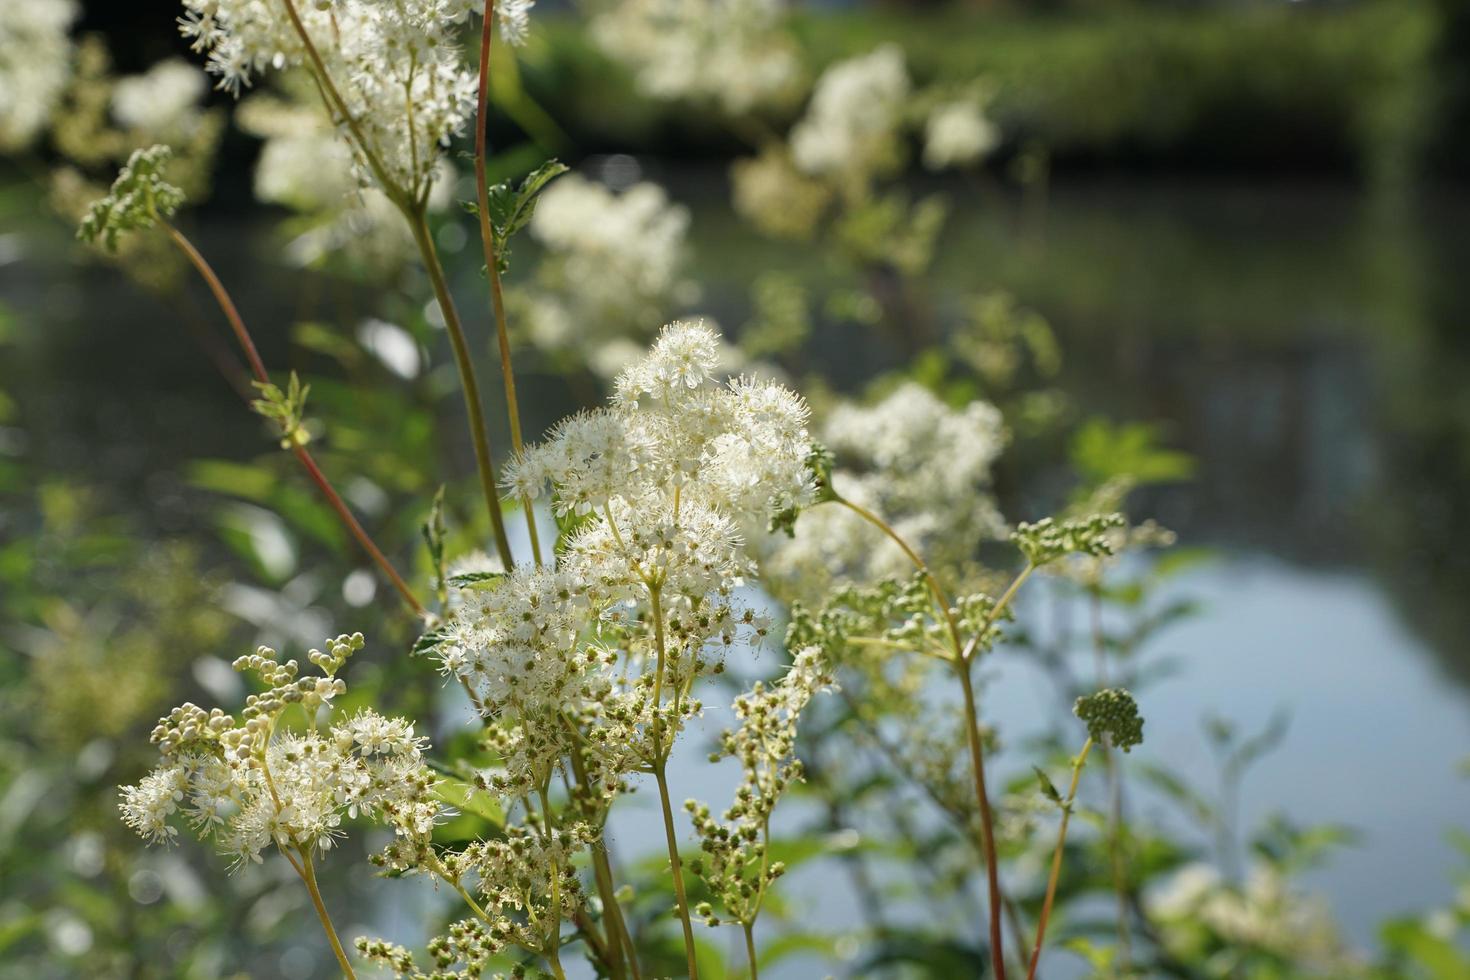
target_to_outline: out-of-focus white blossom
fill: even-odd
[[[794,161],[799,169],[816,175],[865,175],[889,169],[901,156],[900,136],[905,106],[912,89],[901,47],[887,43],[871,53],[832,64],[818,80],[805,115],[790,132],[790,145]]]
[[[1274,865],[1258,864],[1251,868],[1243,885],[1232,885],[1209,865],[1197,863],[1184,866],[1146,902],[1152,918],[1159,923],[1165,946],[1185,954],[1222,942],[1236,948],[1253,949],[1282,958],[1319,976],[1356,976],[1360,965],[1342,941],[1326,903],[1318,897],[1301,893]]]
[[[836,490],[851,501],[880,514],[935,567],[957,570],[972,560],[981,542],[1004,536],[1005,526],[989,489],[992,466],[1006,442],[1006,430],[997,408],[979,400],[957,410],[948,407],[923,386],[909,381],[872,406],[841,404],[830,413],[820,435],[840,464],[832,477]],[[804,598],[816,598],[833,579],[867,583],[881,578],[906,576],[911,568],[909,560],[886,536],[846,508],[826,506],[806,510],[795,525],[794,539],[779,542],[766,567],[782,589]]]
[[[741,115],[787,101],[796,94],[801,78],[801,62],[794,42],[782,28],[785,7],[780,0],[618,0],[593,18],[592,36],[604,53],[631,69],[639,90],[648,97],[669,100],[679,99],[711,103],[732,115]]]
[[[188,136],[198,125],[201,117],[199,106],[208,86],[205,75],[197,68],[181,59],[169,59],[156,64],[143,74],[123,77],[114,85],[111,101],[112,114],[119,124],[128,129],[145,131],[153,138],[161,140]]]
[[[8,0],[0,6],[0,151],[12,152],[27,147],[44,129],[70,77],[72,69],[72,44],[68,31],[80,12],[74,0]]]
[[[281,205],[303,214],[306,226],[293,237],[286,254],[296,264],[309,267],[336,255],[377,268],[391,268],[409,259],[415,252],[415,242],[400,212],[379,187],[362,185],[354,170],[352,152],[337,134],[319,105],[290,102],[271,96],[256,96],[242,102],[235,116],[242,129],[265,140],[257,160],[254,178],[255,196],[262,202]],[[447,160],[440,159],[428,201],[429,211],[442,211],[452,200],[453,169]]]
[[[575,353],[579,361],[610,377],[628,363],[626,349],[647,323],[656,323],[693,298],[695,285],[684,277],[689,212],[654,184],[642,181],[620,192],[572,173],[556,181],[541,195],[529,230],[549,253],[538,268],[535,283],[517,292],[515,300],[519,321],[525,324],[532,342],[543,351]],[[621,356],[599,356],[605,345],[624,342]]]
[[[974,164],[995,149],[999,142],[1000,132],[985,115],[978,101],[971,98],[942,103],[930,113],[925,124],[923,162],[928,169],[937,170]]]

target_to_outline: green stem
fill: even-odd
[[[1088,754],[1094,743],[1090,736],[1073,763],[1071,781],[1067,796],[1062,804],[1062,816],[1045,895],[1038,922],[1036,939],[1026,980],[1035,980],[1045,934],[1058,883],[1063,857],[1065,840],[1082,770]]]
[[[468,344],[427,224],[423,208],[415,207],[403,212],[410,225],[442,313],[451,342],[460,378],[482,489],[491,521],[498,552],[506,571],[511,570],[514,566],[496,488],[496,478],[478,385]]]
[[[1003,900],[999,884],[997,851],[995,846],[993,818],[986,786],[983,749],[978,726],[978,714],[968,659],[956,662],[955,666],[960,680],[964,699],[967,740],[976,795],[981,817],[982,846],[986,868],[989,908],[989,934],[992,965],[996,980],[1006,980],[1001,914]]]
[[[753,923],[746,922],[742,923],[745,940],[750,980],[758,980],[757,956],[753,933]]]
[[[946,593],[921,557],[895,529],[875,513],[836,494],[835,500],[875,526],[896,543],[925,578],[947,622],[955,652],[953,663],[958,674],[964,695],[967,739],[976,794],[981,819],[982,845],[986,867],[989,902],[988,916],[992,966],[996,980],[1005,980],[1006,974],[1003,945],[1002,918],[1003,897],[1000,889],[994,835],[994,824],[985,781],[983,748],[978,727],[978,711],[970,670],[973,651],[1032,570],[1029,563],[992,609],[978,633],[967,645],[962,642],[958,624]]]
[[[512,444],[515,451],[520,454],[524,448],[522,429],[509,343],[507,319],[489,210],[487,175],[488,107],[492,31],[495,18],[494,0],[488,0],[482,21],[474,164],[476,179],[479,226],[490,289]],[[522,498],[534,560],[540,566],[542,558],[534,511],[528,498]]]
[[[317,883],[312,859],[308,849],[297,847],[302,859],[299,872],[309,891],[314,907],[334,952],[344,976],[350,980],[356,980],[356,976],[339,939],[321,896]]]
[[[648,585],[655,628],[656,666],[652,729],[654,752],[653,769],[659,792],[667,846],[679,915],[683,931],[690,980],[699,980],[693,934],[667,781],[666,770],[668,753],[663,746],[661,704],[663,681],[666,663],[666,646],[659,586]]]
[[[682,926],[690,980],[698,980],[698,972],[691,919],[689,913],[681,862],[674,826],[674,821],[666,777],[666,761],[660,760],[654,765],[654,773],[658,786],[668,850],[678,910]]]

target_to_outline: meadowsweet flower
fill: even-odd
[[[27,147],[44,129],[71,75],[72,67],[72,46],[68,31],[80,12],[74,0],[24,0],[0,5],[0,151],[13,152]]]
[[[790,132],[790,147],[798,169],[814,175],[866,175],[888,171],[901,159],[900,133],[905,105],[912,89],[900,47],[889,43],[866,55],[835,63],[818,80],[805,115]]]
[[[78,237],[86,242],[100,243],[108,250],[116,249],[119,237],[126,232],[154,227],[159,220],[171,217],[184,202],[184,193],[164,178],[164,171],[172,156],[170,148],[161,144],[135,151],[121,170],[107,195],[93,203],[78,229]]]
[[[761,231],[776,237],[804,240],[810,238],[832,200],[832,189],[824,181],[808,176],[797,169],[785,147],[768,147],[755,157],[738,160],[732,165],[733,205],[739,215],[755,224]]]
[[[625,338],[642,336],[646,323],[656,323],[694,298],[694,285],[686,278],[688,210],[672,202],[662,188],[644,181],[618,192],[573,173],[554,181],[540,196],[530,224],[531,235],[547,250],[533,284],[517,290],[512,299],[533,343],[546,352],[565,356],[575,354],[581,363],[606,364],[603,373],[612,376],[633,358],[598,356],[607,346],[633,347]]]
[[[112,114],[119,124],[128,129],[146,131],[156,139],[185,139],[201,123],[200,103],[207,89],[207,80],[199,69],[180,59],[169,59],[156,64],[143,74],[121,78],[114,85],[111,98]]]
[[[986,118],[978,101],[973,98],[941,103],[931,111],[925,123],[923,158],[924,165],[932,171],[974,164],[995,149],[999,142],[999,132],[991,121]]]
[[[185,0],[180,29],[195,51],[206,54],[206,69],[219,78],[218,87],[237,95],[267,68],[303,67],[317,75],[327,108],[336,117],[345,115],[343,133],[350,135],[359,174],[388,193],[417,198],[433,183],[441,150],[460,131],[474,107],[478,77],[463,60],[455,36],[475,5],[458,0],[412,0],[388,5],[355,0],[268,5],[252,0]],[[507,14],[510,32],[523,34],[526,2],[512,4]]]
[[[650,98],[711,103],[730,115],[742,115],[789,102],[797,93],[801,80],[800,53],[784,28],[784,5],[778,0],[621,0],[593,16],[592,37],[606,55],[631,69],[639,91]]]
[[[909,381],[872,406],[843,403],[830,411],[820,436],[841,464],[831,479],[842,496],[885,517],[934,567],[956,572],[974,559],[981,542],[1004,536],[1005,527],[989,489],[992,467],[1006,443],[1007,433],[999,412],[991,404],[976,400],[957,410],[946,405],[924,387]],[[818,507],[804,511],[790,540],[773,542],[766,568],[780,590],[812,600],[834,581],[872,582],[885,577],[908,575],[910,560],[891,540],[846,508]]]
[[[744,772],[733,803],[717,820],[707,806],[691,800],[685,804],[701,842],[701,854],[690,864],[691,871],[705,882],[728,918],[749,926],[760,912],[765,889],[785,872],[782,863],[768,861],[770,815],[789,785],[802,779],[803,765],[794,755],[799,715],[814,696],[836,684],[821,650],[815,647],[799,650],[786,674],[775,684],[758,683],[748,692],[736,698],[733,707],[739,726],[722,734],[719,751],[711,754],[710,762],[726,757],[738,759]],[[721,920],[712,905],[698,910],[709,926],[718,926]]]
[[[495,721],[494,748],[505,761],[503,774],[484,783],[502,789],[536,784],[569,750],[561,733],[569,717],[588,729],[593,764],[612,782],[666,748],[669,737],[699,705],[689,697],[670,704],[663,692],[687,691],[699,676],[719,668],[732,652],[761,646],[770,624],[740,591],[756,570],[745,544],[751,534],[763,535],[772,511],[803,505],[815,493],[805,461],[811,450],[803,401],[779,385],[746,379],[716,383],[722,347],[716,334],[700,324],[678,323],[667,326],[651,350],[618,378],[610,406],[563,420],[542,443],[531,445],[506,468],[505,483],[517,495],[549,500],[553,512],[571,525],[554,568],[516,568],[500,579],[464,583],[454,591],[453,616],[431,643],[434,658],[471,684],[487,716]]]
[[[422,762],[425,740],[415,735],[412,724],[364,710],[325,731],[278,732],[279,718],[289,704],[299,704],[312,719],[346,689],[336,673],[363,643],[360,633],[330,640],[325,651],[311,650],[308,660],[322,672],[316,677],[299,677],[297,661],[279,662],[268,648],[236,661],[236,669],[255,673],[267,686],[265,693],[249,695],[240,717],[186,703],[160,720],[151,737],[162,753],[163,763],[136,785],[121,788],[123,821],[150,842],[173,842],[178,832],[169,820],[179,815],[201,838],[210,838],[239,865],[260,862],[269,847],[326,852],[341,835],[344,818],[363,816],[388,824],[401,837],[423,842],[447,813],[431,792],[436,780]]]

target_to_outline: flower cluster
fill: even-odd
[[[790,136],[791,154],[798,168],[809,174],[870,174],[891,171],[903,158],[899,141],[906,103],[912,90],[901,47],[889,43],[868,54],[837,63],[826,70],[817,83],[805,115],[794,127]]]
[[[159,62],[141,74],[120,78],[112,89],[111,108],[114,119],[125,129],[156,134],[158,139],[185,140],[201,123],[200,103],[207,88],[206,78],[196,67],[181,59],[174,58]]]
[[[462,129],[475,104],[477,74],[464,63],[455,37],[471,13],[484,8],[473,0],[413,0],[385,5],[361,0],[304,3],[288,0],[279,5],[250,0],[184,0],[185,14],[179,26],[195,51],[207,54],[207,69],[219,77],[219,87],[236,94],[266,68],[304,67],[314,75],[333,119],[350,134],[360,176],[391,194],[419,201],[433,183],[441,148]],[[501,5],[502,27],[507,39],[524,39],[529,2],[520,0]]]
[[[974,401],[960,409],[951,409],[921,385],[909,381],[872,406],[842,404],[830,412],[820,437],[844,465],[831,475],[832,486],[846,499],[883,515],[934,567],[957,571],[973,560],[981,542],[1003,536],[1005,526],[989,490],[992,467],[1008,438],[999,412],[987,402]],[[832,581],[871,582],[883,577],[908,574],[909,560],[897,545],[849,509],[822,506],[807,511],[797,523],[793,539],[781,543],[769,562],[769,570],[783,593],[814,599]]]
[[[770,687],[760,682],[736,699],[733,707],[740,726],[722,733],[719,752],[710,755],[711,763],[727,757],[739,760],[744,774],[733,804],[716,820],[707,806],[691,800],[685,804],[701,842],[701,856],[689,864],[692,872],[706,883],[730,919],[745,925],[754,923],[767,887],[785,871],[782,863],[769,861],[770,817],[778,800],[790,784],[802,778],[802,764],[794,755],[799,716],[816,694],[832,687],[835,682],[819,648],[800,650],[785,676]],[[721,924],[711,903],[704,903],[697,911],[711,927]]]
[[[1122,689],[1107,689],[1077,699],[1073,709],[1075,715],[1087,725],[1090,737],[1099,744],[1105,741],[1126,753],[1142,742],[1144,721],[1138,710],[1137,704],[1131,693]]]
[[[943,102],[930,112],[924,126],[923,162],[931,171],[974,164],[994,150],[999,143],[999,132],[994,124],[985,116],[980,102],[973,98]]]
[[[235,121],[246,131],[264,140],[254,174],[254,194],[259,201],[291,208],[303,218],[285,253],[297,265],[313,267],[336,257],[374,269],[395,269],[416,253],[412,234],[389,197],[377,186],[364,186],[353,176],[352,151],[340,138],[325,109],[306,92],[288,100],[272,95],[255,96],[241,102]],[[439,160],[427,202],[429,211],[443,211],[451,202],[454,169],[446,159]]]
[[[631,69],[642,94],[658,99],[712,103],[730,115],[738,116],[787,102],[798,93],[801,80],[800,54],[792,38],[784,31],[784,4],[777,0],[621,0],[598,13],[592,21],[592,37],[606,55]]]
[[[445,671],[464,678],[495,725],[491,732],[508,771],[488,784],[504,790],[540,785],[570,748],[564,737],[569,723],[588,729],[585,749],[609,780],[667,754],[670,737],[699,706],[689,695],[697,676],[719,668],[730,650],[762,643],[770,622],[740,594],[754,567],[745,547],[746,534],[761,533],[771,512],[800,505],[814,492],[804,460],[810,451],[804,402],[781,386],[744,379],[714,384],[720,346],[715,334],[701,325],[677,323],[666,328],[649,355],[620,375],[612,405],[565,419],[544,443],[528,447],[505,471],[505,482],[515,497],[546,499],[567,529],[555,568],[519,567],[504,576],[467,576],[455,587],[455,614],[436,634],[430,649]]]
[[[675,308],[688,305],[698,293],[686,277],[688,209],[670,201],[662,187],[643,181],[618,192],[573,173],[555,181],[540,195],[529,229],[548,254],[537,268],[535,283],[515,292],[513,302],[533,344],[555,356],[574,355],[608,378],[639,356],[644,324],[661,322]]]
[[[1113,533],[1127,525],[1120,513],[1092,515],[1058,521],[1052,518],[1044,518],[1034,523],[1021,522],[1011,537],[1032,567],[1042,567],[1069,555],[1078,554],[1096,557],[1107,557],[1115,554],[1117,540]]]
[[[121,788],[123,820],[148,841],[169,843],[178,836],[171,819],[178,815],[202,838],[210,838],[239,865],[259,861],[270,846],[302,854],[330,849],[345,817],[366,816],[391,826],[399,836],[424,841],[447,812],[433,797],[434,778],[421,759],[425,740],[415,736],[412,724],[365,710],[324,731],[317,730],[315,718],[346,690],[336,673],[364,641],[360,633],[329,640],[326,651],[311,650],[308,658],[321,674],[301,678],[296,660],[281,663],[267,647],[235,661],[235,669],[257,674],[267,690],[249,696],[238,720],[217,707],[208,711],[188,702],[161,719],[151,735],[163,762],[139,783]],[[284,712],[297,704],[311,724],[306,732],[279,731]]]
[[[72,65],[72,46],[68,31],[80,12],[74,0],[26,0],[22,2],[7,2],[0,9],[0,151],[10,152],[26,148],[44,129],[70,77]]]
[[[165,179],[163,173],[172,156],[170,148],[161,144],[134,152],[115,180],[108,195],[92,204],[78,231],[78,237],[87,242],[99,242],[109,250],[115,250],[120,235],[126,232],[154,227],[160,219],[171,217],[184,202],[184,193]]]

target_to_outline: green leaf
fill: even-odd
[[[411,656],[418,656],[430,653],[443,643],[449,636],[449,632],[441,627],[424,632],[415,642],[410,652]]]
[[[453,586],[461,588],[469,588],[494,583],[505,577],[508,573],[501,571],[472,571],[449,576],[448,583]]]
[[[1040,785],[1041,792],[1050,800],[1054,803],[1061,805],[1062,799],[1060,793],[1044,771],[1039,766],[1032,766]]]
[[[552,180],[569,170],[567,166],[554,159],[547,161],[530,174],[514,190],[509,182],[498,183],[487,188],[487,207],[496,249],[498,271],[503,274],[509,269],[509,241],[531,221],[539,195]]]

